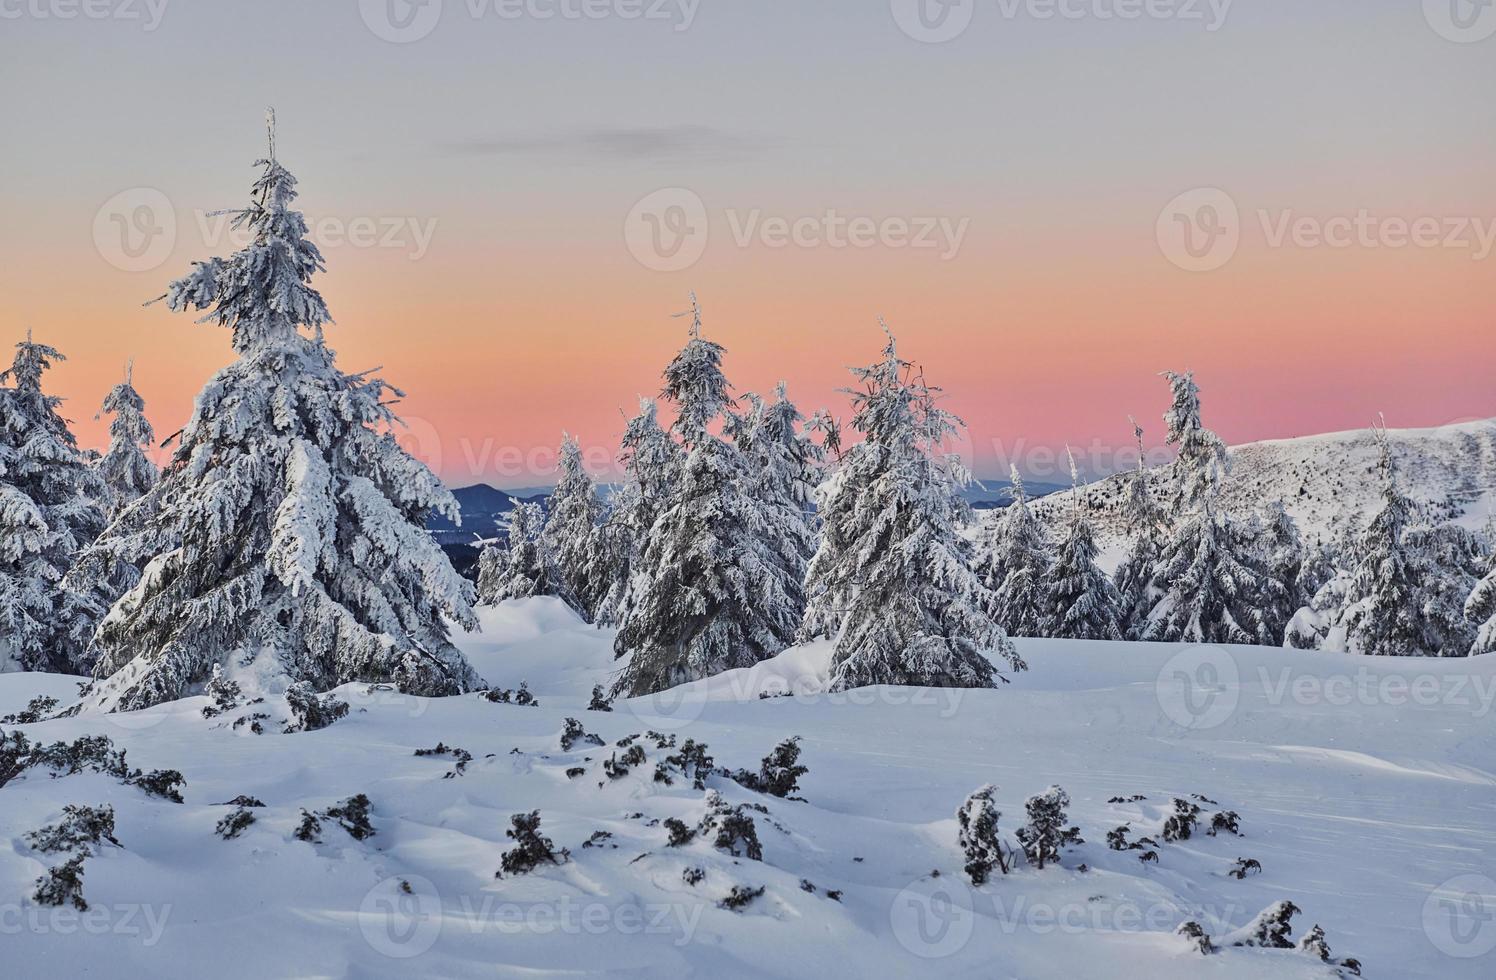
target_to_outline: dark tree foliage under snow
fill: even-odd
[[[1059,786],[1051,786],[1044,792],[1030,797],[1025,804],[1028,823],[1016,832],[1029,862],[1042,870],[1048,863],[1057,863],[1064,848],[1082,842],[1078,827],[1067,827],[1068,819],[1067,809],[1070,803],[1068,795]]]
[[[833,685],[838,690],[881,684],[952,687],[993,687],[998,675],[985,654],[991,651],[1016,671],[1026,667],[991,614],[994,597],[972,570],[958,527],[971,513],[958,491],[970,480],[958,461],[941,455],[942,447],[961,422],[937,406],[938,392],[899,354],[891,332],[881,362],[853,371],[861,387],[849,390],[855,412],[852,424],[864,439],[844,452],[839,469],[819,492],[824,539],[809,568],[807,587],[809,598],[804,635],[836,638]]]
[[[1072,500],[1062,539],[1044,581],[1044,600],[1047,604],[1043,635],[1056,638],[1098,640],[1119,640],[1123,638],[1121,599],[1113,582],[1096,564],[1098,552],[1094,530],[1083,509],[1075,462],[1071,456]]]
[[[112,711],[139,708],[180,697],[234,651],[273,655],[289,677],[323,690],[347,681],[393,681],[410,694],[445,695],[469,690],[476,678],[449,638],[447,621],[474,628],[470,586],[459,577],[424,526],[433,509],[458,519],[457,503],[432,472],[401,449],[389,429],[398,422],[384,396],[399,393],[377,378],[340,372],[322,334],[330,314],[309,280],[324,267],[301,214],[291,209],[297,181],[271,154],[253,188],[252,203],[234,219],[252,241],[234,256],[196,263],[191,274],[172,283],[165,298],[171,310],[209,310],[207,318],[230,330],[237,359],[203,389],[161,482],[123,511],[94,549],[144,565],[142,581],[119,601],[99,629],[98,687],[89,704]]]
[[[1020,474],[1014,466],[1010,472],[1012,502],[1001,514],[992,529],[986,549],[975,564],[975,570],[995,596],[994,617],[1005,632],[1012,636],[1037,637],[1045,635],[1051,612],[1047,588],[1054,558],[1045,531],[1031,511]]]
[[[614,692],[626,696],[648,694],[739,667],[748,667],[790,646],[800,623],[798,568],[774,547],[773,521],[777,518],[754,493],[749,462],[735,442],[716,435],[713,428],[726,424],[732,406],[731,387],[721,369],[722,346],[702,338],[700,309],[694,299],[689,341],[665,370],[662,395],[678,408],[673,430],[685,454],[677,466],[665,505],[649,530],[638,558],[638,590],[615,641],[616,654],[631,657],[616,682]]]
[[[998,823],[1002,813],[996,808],[993,798],[997,788],[989,784],[978,789],[967,798],[957,812],[958,828],[958,843],[966,857],[965,870],[974,885],[980,886],[988,881],[994,868],[1000,869],[1003,874],[1008,874],[1007,856],[999,834]]]
[[[62,583],[79,549],[89,544],[104,528],[103,487],[58,411],[61,399],[43,392],[42,375],[63,356],[51,347],[33,342],[29,336],[17,345],[12,365],[0,375],[0,398],[0,665],[13,658],[22,669],[74,673],[85,670],[80,664],[90,631],[71,629],[76,622],[88,623],[99,611],[92,595],[73,591]]]

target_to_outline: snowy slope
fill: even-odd
[[[474,665],[497,686],[527,681],[540,707],[492,704],[477,696],[431,701],[346,685],[351,716],[320,732],[255,735],[200,716],[201,696],[130,715],[61,720],[20,727],[36,741],[108,734],[136,766],[179,768],[187,779],[180,806],[98,774],[27,773],[0,790],[0,976],[321,977],[721,976],[726,977],[1334,977],[1334,972],[1299,950],[1227,949],[1203,959],[1172,931],[1193,917],[1219,938],[1280,898],[1301,906],[1295,938],[1319,922],[1336,954],[1360,958],[1367,978],[1495,976],[1496,900],[1496,659],[1407,662],[1269,650],[1023,641],[1031,670],[1000,691],[874,689],[833,696],[821,693],[831,654],[825,643],[792,650],[767,663],[601,712],[584,712],[589,690],[613,671],[608,634],[583,626],[553,599],[484,610],[485,633],[465,641]],[[649,729],[706,742],[718,765],[751,767],[785,736],[803,736],[802,802],[763,797],[717,776],[709,782],[731,803],[752,803],[764,861],[734,858],[700,840],[672,849],[658,821],[673,815],[694,826],[704,811],[703,795],[680,781],[666,788],[650,778],[664,752],[646,741],[647,764],[611,782],[599,770],[613,747],[560,751],[558,736],[568,716],[610,741]],[[1085,843],[1043,872],[1024,865],[976,890],[965,883],[953,814],[967,793],[993,782],[1010,841],[1026,797],[1056,782],[1069,791]],[[65,803],[113,804],[120,844],[87,861],[84,888],[94,916],[34,907],[28,896],[47,863],[21,835],[57,820]],[[1123,823],[1156,836],[1174,797],[1209,796],[1203,813],[1237,810],[1243,834],[1160,844],[1157,865],[1105,847],[1105,832]],[[497,880],[511,814],[534,809],[569,863]],[[321,809],[360,791],[371,797],[377,835],[361,843],[330,824],[318,845],[292,839],[302,808]],[[75,681],[46,674],[0,675],[0,715],[42,692],[67,699]],[[221,841],[213,828],[240,793],[266,802],[242,837]],[[465,774],[443,779],[454,760],[412,755],[441,741],[474,754]],[[739,883],[767,891],[738,913],[716,906]],[[1264,872],[1236,881],[1225,874],[1238,856],[1260,860]],[[706,871],[694,887],[681,877],[688,866]],[[600,846],[581,846],[598,830],[613,835]],[[257,710],[285,716],[275,696]]]
[[[1223,506],[1234,513],[1249,513],[1263,503],[1281,499],[1307,539],[1326,534],[1343,521],[1361,521],[1377,510],[1381,492],[1376,479],[1377,451],[1367,430],[1247,444],[1231,448],[1232,472],[1223,489]],[[1388,430],[1401,484],[1410,497],[1425,505],[1429,518],[1440,521],[1456,520],[1473,528],[1483,527],[1496,505],[1496,418],[1423,429]],[[1082,491],[1097,517],[1101,533],[1115,535],[1120,527],[1117,509],[1123,498],[1126,474],[1098,482]],[[1049,522],[1069,504],[1069,491],[1037,501],[1033,509]],[[1166,468],[1154,473],[1160,483],[1167,477]]]

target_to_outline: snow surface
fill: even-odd
[[[540,707],[488,703],[481,696],[428,700],[346,684],[352,714],[321,732],[256,735],[201,716],[202,696],[131,713],[5,727],[46,742],[100,732],[127,749],[132,766],[179,769],[187,777],[180,806],[93,772],[56,778],[34,769],[0,789],[0,977],[543,977],[608,972],[623,976],[1334,977],[1334,971],[1302,951],[1231,948],[1201,958],[1173,930],[1192,918],[1220,939],[1281,898],[1300,906],[1293,938],[1320,924],[1336,957],[1357,956],[1369,978],[1496,977],[1496,659],[1409,661],[1269,649],[1019,640],[1031,670],[996,692],[882,688],[825,695],[830,644],[797,647],[768,662],[600,712],[584,711],[592,685],[612,676],[611,633],[582,625],[555,599],[534,599],[481,610],[484,632],[461,643],[476,670],[497,687],[527,681]],[[706,742],[718,765],[751,768],[784,737],[803,736],[801,802],[761,796],[719,777],[709,781],[731,803],[753,803],[764,861],[735,858],[700,840],[672,849],[658,820],[675,816],[694,826],[705,811],[701,791],[653,783],[654,764],[668,753],[645,741],[648,763],[613,782],[599,768],[614,747],[558,748],[565,717],[612,741],[648,729]],[[976,890],[965,883],[954,814],[968,793],[992,782],[1010,844],[1026,797],[1059,783],[1086,842],[1042,872],[1023,864]],[[34,906],[33,881],[59,859],[32,851],[22,834],[57,821],[65,803],[112,804],[120,843],[85,862],[86,913]],[[1130,821],[1134,836],[1157,835],[1173,798],[1196,794],[1240,814],[1242,834],[1159,844],[1157,865],[1105,847],[1106,831]],[[533,810],[571,861],[527,876],[496,878],[511,814]],[[302,809],[324,809],[357,792],[369,794],[376,835],[360,843],[327,820],[320,845],[292,839]],[[75,677],[0,674],[0,715],[39,694],[73,698]],[[241,793],[266,802],[242,837],[222,841],[213,829]],[[466,772],[449,779],[453,758],[413,756],[440,741],[474,754]],[[767,890],[739,913],[715,905],[738,883]],[[1260,860],[1264,872],[1238,881],[1226,876],[1238,856]],[[285,718],[284,700],[270,692],[260,710]],[[687,866],[706,870],[695,887],[681,879]],[[614,835],[600,846],[582,847],[597,830]]]

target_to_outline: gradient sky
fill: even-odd
[[[1496,220],[1496,38],[1460,44],[1435,31],[1420,0],[1238,0],[1216,32],[1186,19],[1040,19],[1016,0],[976,0],[968,29],[949,43],[925,44],[901,32],[888,0],[699,2],[691,21],[471,16],[494,0],[447,0],[428,37],[394,44],[366,26],[385,0],[260,0],[254,4],[169,0],[153,31],[147,0],[108,0],[113,17],[61,19],[64,0],[0,0],[5,222],[0,227],[0,344],[33,331],[71,357],[51,378],[86,446],[105,440],[94,410],[128,358],[160,434],[178,429],[203,381],[231,358],[226,332],[143,304],[196,260],[233,249],[222,240],[205,243],[200,212],[243,205],[263,143],[263,106],[279,110],[279,157],[298,175],[308,219],[413,221],[433,234],[423,255],[407,230],[396,248],[323,241],[329,271],[317,281],[337,321],[328,334],[346,371],[376,367],[404,390],[414,446],[452,482],[544,483],[563,427],[605,459],[638,395],[652,393],[686,326],[671,317],[695,288],[738,388],[766,391],[782,377],[803,407],[844,409],[845,366],[877,357],[881,314],[970,426],[979,471],[992,472],[1012,456],[1043,476],[1032,447],[1129,445],[1128,413],[1138,415],[1157,442],[1167,393],[1158,370],[1193,368],[1205,392],[1207,421],[1233,442],[1363,427],[1379,412],[1406,428],[1496,415],[1496,256],[1473,257],[1477,248],[1272,247],[1257,214]],[[766,217],[849,216],[970,221],[960,251],[737,246],[728,223],[757,209]],[[685,271],[652,271],[625,246],[624,220],[638,200],[665,187],[688,188],[707,205],[711,235],[701,260]],[[1180,270],[1162,252],[1154,226],[1170,199],[1201,186],[1225,190],[1243,215],[1236,256],[1210,273]],[[108,201],[138,201],[142,187],[160,193],[174,210],[174,245],[154,269],[123,271],[109,242]],[[1110,0],[1084,0],[1076,10],[1113,9]],[[558,12],[564,0],[528,0]]]

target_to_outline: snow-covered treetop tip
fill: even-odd
[[[252,188],[250,206],[234,212],[233,229],[246,228],[253,236],[251,243],[228,259],[216,258],[194,264],[192,273],[171,283],[164,298],[172,311],[213,309],[204,320],[214,320],[232,330],[233,348],[242,355],[285,344],[297,336],[300,327],[310,328],[320,343],[322,326],[332,320],[321,295],[309,285],[312,275],[325,269],[321,252],[308,238],[304,215],[289,208],[296,197],[296,179],[275,157],[274,112],[267,111],[269,156],[254,163],[264,169]]]
[[[1212,497],[1229,471],[1229,455],[1224,442],[1202,423],[1199,388],[1194,381],[1192,372],[1179,373],[1167,371],[1162,374],[1169,382],[1173,396],[1171,406],[1164,416],[1167,428],[1167,441],[1178,446],[1179,457],[1178,506],[1192,505]]]
[[[673,428],[688,448],[703,443],[710,425],[735,403],[730,393],[732,389],[721,368],[721,360],[725,350],[721,345],[701,338],[702,309],[693,291],[690,295],[692,309],[674,316],[692,318],[689,341],[665,369],[662,396],[676,404],[679,413]]]
[[[28,328],[26,341],[17,343],[12,366],[0,373],[0,384],[13,383],[17,391],[28,394],[40,393],[42,374],[51,368],[54,362],[66,360],[65,356],[50,346],[33,342],[32,333]],[[48,398],[49,405],[60,403],[61,398]]]

